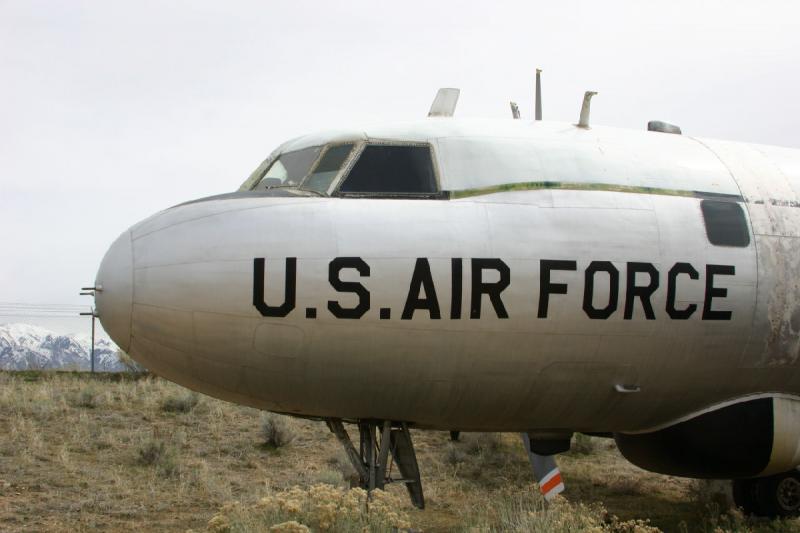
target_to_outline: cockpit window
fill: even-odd
[[[338,190],[344,195],[387,196],[430,196],[437,194],[437,185],[432,162],[430,147],[410,145],[367,145]]]
[[[322,147],[316,146],[281,154],[269,167],[253,190],[263,190],[275,187],[297,187],[303,179],[308,174],[311,167],[318,157]]]
[[[350,143],[336,146],[332,146],[327,149],[312,172],[303,182],[301,186],[302,189],[310,190],[325,194],[347,159],[353,148],[354,144]]]

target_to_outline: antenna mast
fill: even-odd
[[[538,68],[536,70],[535,103],[535,120],[540,121],[542,120],[542,105],[541,82],[541,74],[542,70]]]
[[[585,129],[589,129],[590,108],[591,104],[591,98],[598,93],[595,91],[586,91],[584,95],[579,121],[577,127]]]

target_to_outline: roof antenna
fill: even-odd
[[[517,103],[512,101],[510,104],[513,119],[520,119],[520,112]]]
[[[431,106],[428,117],[452,117],[454,113],[458,100],[460,94],[460,90],[456,88],[440,88]]]
[[[540,121],[542,120],[542,105],[541,82],[541,74],[542,70],[538,68],[536,70],[536,80],[535,103],[535,120]]]
[[[580,128],[589,129],[589,123],[590,111],[591,99],[594,95],[599,94],[595,91],[586,91],[584,95],[580,116],[579,122],[576,126]]]

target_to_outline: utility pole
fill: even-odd
[[[91,316],[91,346],[90,359],[91,373],[95,373],[95,320],[97,316],[94,306],[92,307],[90,312],[84,312],[78,313],[82,316]],[[80,295],[95,296],[95,291],[102,290],[96,287],[83,287],[81,290],[86,292],[81,292]]]
[[[93,307],[91,312],[83,312],[79,315],[86,316],[92,316],[91,325],[91,350],[90,355],[91,373],[95,373],[95,324],[96,314]]]

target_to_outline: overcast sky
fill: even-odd
[[[535,67],[544,68],[544,119],[577,121],[583,91],[597,89],[591,119],[596,124],[643,129],[650,118],[671,121],[691,135],[800,147],[800,67],[800,10],[795,2],[610,1],[507,2],[334,2],[72,1],[0,1],[0,303],[89,304],[89,298],[77,296],[79,287],[92,284],[99,262],[111,241],[130,225],[156,211],[185,200],[236,189],[253,168],[280,142],[306,132],[355,123],[404,120],[424,116],[438,87],[462,88],[457,116],[509,117],[508,100],[518,101],[525,117],[531,116]],[[0,316],[0,322],[27,321],[65,332],[87,330],[88,321]]]

